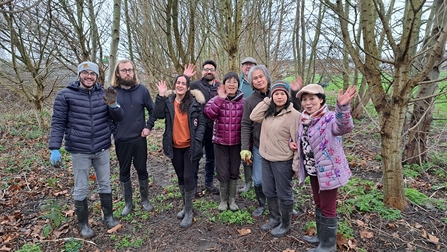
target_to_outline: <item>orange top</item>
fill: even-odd
[[[174,99],[174,112],[173,133],[173,147],[178,148],[186,148],[190,146],[190,131],[188,121],[188,114],[186,113],[182,113],[180,110],[180,103],[178,102]]]

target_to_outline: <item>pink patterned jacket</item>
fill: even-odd
[[[309,137],[309,143],[314,154],[316,165],[317,174],[320,190],[331,190],[342,186],[346,184],[352,174],[347,161],[343,148],[341,136],[352,131],[354,126],[350,111],[350,104],[342,106],[337,104],[335,108],[335,112],[329,111],[319,118],[313,119],[308,131]],[[298,154],[295,158],[299,159],[298,166],[293,167],[294,171],[298,171],[299,183],[303,182],[306,176],[306,172],[303,163],[303,158],[300,152],[301,146],[301,140],[303,132],[303,126],[300,120],[296,142],[298,146]]]

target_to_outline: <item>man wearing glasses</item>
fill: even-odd
[[[79,64],[77,71],[79,79],[69,84],[57,94],[53,106],[49,144],[51,152],[50,161],[53,166],[60,167],[62,159],[59,150],[64,138],[66,151],[71,153],[72,166],[74,177],[74,190],[73,195],[79,226],[83,237],[90,238],[95,235],[93,230],[89,227],[88,216],[88,204],[87,200],[89,183],[89,172],[92,165],[94,167],[104,222],[111,228],[119,224],[113,217],[112,194],[110,183],[110,157],[111,135],[110,124],[111,120],[118,121],[122,120],[123,113],[116,101],[116,93],[113,88],[104,90],[101,84],[97,82],[99,71],[98,67],[95,63],[86,61]]]
[[[130,177],[130,171],[132,163],[137,173],[142,207],[146,211],[152,211],[153,208],[148,199],[149,190],[148,185],[147,158],[147,142],[146,138],[149,134],[154,124],[153,119],[151,116],[154,105],[150,94],[147,88],[143,85],[139,83],[138,77],[133,62],[126,60],[119,60],[115,67],[114,76],[111,82],[111,86],[116,90],[119,103],[124,112],[123,120],[118,122],[113,122],[112,128],[118,160],[120,168],[120,182],[125,203],[125,206],[121,214],[125,216],[131,212],[132,206],[132,183]],[[147,111],[149,116],[147,122],[145,116],[145,111]]]
[[[202,79],[191,82],[190,86],[191,90],[197,89],[201,91],[204,95],[206,100],[205,104],[213,97],[217,95],[217,88],[220,84],[216,79],[216,71],[217,65],[215,61],[211,60],[205,60],[202,65]],[[212,141],[213,125],[213,121],[207,118],[206,125],[206,130],[203,139],[203,144],[205,148],[206,163],[205,164],[205,189],[210,192],[217,195],[219,194],[219,189],[215,186],[213,181],[214,179],[215,166],[214,155],[214,147]],[[192,76],[189,73],[188,76]]]

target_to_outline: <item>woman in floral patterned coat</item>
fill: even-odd
[[[318,247],[307,251],[317,252],[330,251],[336,251],[337,218],[336,209],[336,203],[338,188],[346,184],[351,176],[351,172],[345,155],[343,149],[341,136],[352,131],[353,127],[353,121],[350,112],[350,101],[356,95],[356,90],[354,86],[349,87],[346,91],[340,90],[335,108],[335,112],[329,110],[325,102],[326,99],[323,88],[317,84],[308,84],[297,93],[297,98],[300,98],[302,102],[303,112],[301,116],[296,142],[291,142],[290,147],[298,151],[298,155],[294,156],[298,159],[298,167],[293,167],[301,185],[306,176],[310,176],[311,184],[316,211],[317,235],[314,237],[304,236],[303,239],[313,244],[318,244]]]

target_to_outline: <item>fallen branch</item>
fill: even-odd
[[[26,173],[24,173],[25,181],[29,192],[30,190],[31,192],[31,188],[29,187],[29,183],[26,176]]]
[[[64,241],[73,240],[82,241],[88,243],[97,247],[99,246],[95,243],[91,241],[79,238],[70,237],[68,238],[63,238],[52,240],[42,240],[39,242],[55,242]]]
[[[416,244],[417,243],[411,243],[411,241],[407,241],[399,237],[394,237],[390,234],[386,232],[381,230],[381,229],[374,228],[366,226],[365,228],[376,232],[381,233],[387,237],[393,237],[393,239],[395,239],[399,240],[405,244],[411,244],[411,246],[419,247],[420,248],[425,249],[422,251],[440,251],[436,249],[431,249],[431,248]],[[446,245],[440,242],[438,243],[441,247],[441,244],[444,248],[445,246]],[[423,240],[419,239],[417,240],[421,241]]]

